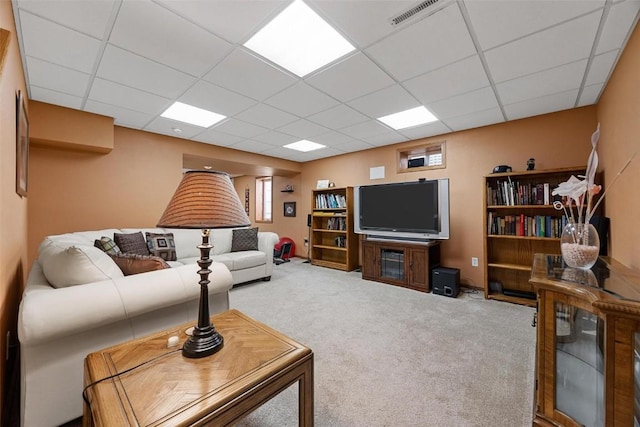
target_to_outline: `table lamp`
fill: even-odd
[[[158,223],[157,227],[172,228],[202,229],[202,243],[197,247],[200,251],[200,258],[197,262],[200,268],[198,272],[200,276],[200,292],[198,322],[192,334],[185,342],[182,352],[185,357],[194,358],[200,358],[213,354],[222,348],[224,343],[223,337],[217,332],[210,319],[208,291],[210,268],[212,261],[209,257],[212,246],[209,242],[210,228],[228,228],[248,226],[250,222],[228,175],[223,172],[204,170],[202,171],[188,171],[184,173],[183,178]]]

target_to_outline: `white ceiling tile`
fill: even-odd
[[[371,120],[366,122],[365,122],[348,127],[340,130],[341,132],[346,134],[355,138],[362,139],[370,137],[387,133],[390,129],[382,124],[376,120]]]
[[[149,122],[153,119],[153,115],[131,110],[125,108],[90,100],[87,100],[84,110],[90,112],[114,118],[116,125],[134,128],[137,129],[141,129]]]
[[[503,104],[512,104],[524,100],[566,91],[566,90],[579,88],[582,82],[587,63],[586,59],[561,66],[498,84],[496,88]]]
[[[324,145],[338,147],[342,145],[350,142],[355,141],[352,137],[335,131],[331,131],[324,134],[314,136],[313,141]]]
[[[256,136],[252,138],[252,140],[266,143],[271,145],[278,146],[282,146],[300,140],[301,138],[294,136],[275,131],[271,131]]]
[[[97,78],[95,78],[89,94],[89,99],[96,101],[121,107],[132,110],[150,114],[159,114],[169,106],[169,100],[165,98],[135,89]]]
[[[598,11],[564,24],[510,43],[486,52],[485,57],[493,79],[497,83],[585,58],[589,56],[594,40],[601,13]]]
[[[477,54],[470,57],[425,74],[416,77],[406,81],[403,84],[411,93],[423,103],[428,103],[484,87],[488,86],[489,82],[481,62]]]
[[[239,142],[243,140],[244,138],[238,136],[227,134],[223,132],[218,131],[217,126],[216,128],[208,129],[201,133],[192,139],[197,141],[220,146],[229,146]]]
[[[593,58],[585,84],[587,86],[605,82],[612,71],[612,69],[618,57],[619,51],[620,50],[616,49],[615,50],[598,55]]]
[[[361,140],[353,139],[343,144],[336,145],[334,148],[341,151],[346,153],[367,150],[375,147],[373,145]]]
[[[357,53],[306,79],[309,84],[344,102],[351,100],[358,97],[394,84],[394,81],[367,57],[361,53]]]
[[[445,121],[446,125],[454,131],[458,131],[504,122],[504,118],[500,108],[493,108],[488,110],[475,112],[474,113],[450,118]]]
[[[275,147],[261,153],[261,154],[282,159],[294,161],[303,161],[304,153],[299,151],[294,150],[282,147]]]
[[[393,0],[385,1],[379,0],[375,1],[365,0],[338,1],[334,0],[311,0],[306,2],[312,7],[317,10],[345,36],[362,48],[367,46],[399,28],[390,24],[389,19],[402,13],[416,4],[416,0]]]
[[[233,144],[230,148],[236,149],[244,151],[259,153],[269,150],[273,149],[274,147],[273,145],[253,140],[246,140]]]
[[[425,125],[399,130],[401,131],[398,132],[412,140],[449,133],[452,131],[446,125],[441,122],[433,122]]]
[[[27,10],[38,16],[45,16],[50,20],[86,34],[100,39],[105,33],[112,11],[118,2],[111,0],[94,0],[90,1],[82,0],[46,1],[20,0],[17,2],[20,8]]]
[[[394,131],[388,131],[388,132],[376,135],[369,137],[361,138],[366,142],[374,146],[384,146],[407,141],[408,138]]]
[[[227,116],[232,116],[256,104],[256,101],[228,90],[203,81],[199,81],[181,96],[177,99],[181,102],[221,114]]]
[[[59,92],[48,89],[35,86],[31,86],[29,90],[29,99],[75,109],[80,109],[82,104],[83,98]]]
[[[231,49],[231,45],[218,37],[196,26],[166,9],[147,0],[123,1],[109,40],[113,44],[153,60],[180,70],[195,76],[201,76],[210,69]]]
[[[605,0],[599,0],[525,1],[506,1],[502,0],[490,1],[481,1],[467,0],[465,4],[475,32],[482,49],[486,50],[509,41],[534,33],[604,6]]]
[[[437,117],[442,120],[449,118],[497,107],[498,105],[495,95],[491,87],[484,88],[446,99],[428,104],[426,108],[430,111]]]
[[[156,94],[168,98],[174,98],[180,95],[197,80],[194,77],[114,46],[108,45],[105,50],[97,72],[97,76],[118,83]]]
[[[640,10],[640,1],[636,0],[628,0],[616,3],[610,7],[608,15],[604,25],[597,48],[596,53],[601,53],[609,51],[613,49],[621,48],[632,28],[630,28],[634,21],[637,17]]]
[[[161,117],[157,117],[143,129],[144,130],[167,135],[178,138],[183,138],[190,139],[206,130],[206,128],[192,125],[182,122]]]
[[[366,49],[367,53],[382,67],[401,81],[438,68],[476,53],[475,47],[469,34],[464,20],[456,3],[455,2],[440,11],[410,26],[399,31]]]
[[[278,128],[286,124],[297,120],[297,117],[285,112],[264,104],[258,104],[237,115],[238,119],[260,126],[272,129]]]
[[[233,43],[239,43],[248,38],[255,29],[265,23],[265,19],[273,16],[289,2],[282,0],[271,0],[249,1],[227,0],[204,1],[200,0],[158,0],[159,3],[213,33]]]
[[[87,73],[92,71],[100,46],[100,41],[96,39],[53,23],[28,13],[20,11],[20,24],[22,28],[23,36],[22,40],[28,56],[33,57]]]
[[[528,100],[504,106],[504,109],[507,116],[508,120],[513,120],[569,109],[574,107],[578,93],[578,89]]]
[[[237,48],[203,78],[212,83],[225,87],[249,97],[261,101],[277,93],[296,82],[297,78],[285,73],[241,48]]]
[[[31,57],[27,57],[27,67],[29,71],[29,84],[53,90],[82,98],[86,92],[89,79],[89,75],[78,71],[67,68]],[[56,76],[56,79],[49,78],[52,74]]]
[[[602,90],[604,86],[604,83],[596,84],[584,87],[577,106],[579,107],[589,105],[596,104],[598,101]]]
[[[348,103],[353,108],[372,118],[377,118],[413,108],[421,105],[420,102],[399,85],[394,85],[373,93],[361,97]]]
[[[279,128],[278,127],[278,131],[282,132],[304,139],[309,139],[318,135],[329,132],[329,129],[314,123],[307,120],[302,119],[297,121],[296,121]]]
[[[343,152],[337,148],[331,147],[327,147],[320,150],[312,151],[311,152],[303,153],[301,161],[309,161],[317,159],[326,158],[344,154]]]
[[[359,123],[369,120],[369,118],[347,106],[343,104],[308,117],[308,119],[332,129],[339,129]]]
[[[220,124],[215,126],[214,129],[221,132],[240,137],[244,139],[251,138],[269,131],[267,128],[238,120],[232,118],[226,120]]]
[[[300,117],[306,117],[310,115],[330,108],[339,104],[339,102],[322,92],[315,89],[303,82],[299,83],[286,89],[279,93],[267,99],[265,103]]]

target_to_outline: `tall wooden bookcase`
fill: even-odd
[[[563,211],[554,209],[552,191],[562,182],[566,181],[572,175],[584,175],[586,166],[560,169],[501,173],[492,174],[484,177],[484,255],[485,265],[484,290],[485,298],[500,300],[535,306],[536,302],[534,289],[529,283],[534,253],[560,254],[560,238],[563,222]],[[534,298],[523,297],[517,294],[528,294]]]
[[[348,271],[352,271],[358,267],[358,239],[354,231],[353,210],[353,187],[345,187],[341,188],[334,187],[325,189],[312,190],[312,204],[311,239],[310,244],[311,264],[316,265]]]

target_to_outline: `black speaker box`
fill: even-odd
[[[438,295],[442,295],[455,298],[459,295],[460,269],[441,267],[437,267],[432,270],[432,292]]]
[[[419,157],[417,158],[409,159],[408,162],[408,166],[409,168],[420,167],[424,166],[425,160],[425,158],[423,157]]]

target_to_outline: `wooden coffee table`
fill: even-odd
[[[110,426],[178,426],[205,425],[226,426],[234,423],[294,383],[299,382],[299,426],[313,426],[313,354],[310,349],[234,309],[211,317],[215,327],[224,338],[224,347],[213,355],[198,359],[184,358],[180,349],[186,338],[185,331],[192,323],[105,349],[88,355],[85,361],[85,386],[101,379],[116,375],[87,388],[86,394],[90,407],[85,403],[83,425]],[[179,338],[179,347],[167,348],[167,339],[176,334]]]

